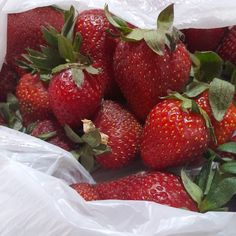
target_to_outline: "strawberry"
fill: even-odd
[[[73,184],[69,186],[71,187],[75,190],[87,201],[100,200],[100,197],[94,186],[87,183],[76,183],[78,184]]]
[[[187,164],[195,160],[204,153],[208,146],[209,138],[208,132],[203,119],[199,114],[193,113],[187,110],[183,110],[181,101],[168,99],[161,102],[154,107],[148,116],[146,121],[141,139],[141,156],[145,164],[150,167],[158,169]]]
[[[6,123],[4,119],[0,113],[0,125],[6,125]]]
[[[223,119],[221,121],[217,121],[214,117],[212,113],[211,107],[209,101],[209,94],[208,90],[198,96],[196,99],[197,104],[203,108],[207,113],[211,120],[214,129],[217,142],[217,145],[220,145],[229,141],[230,141],[231,138],[233,134],[236,129],[236,107],[232,102],[230,105],[225,114]],[[210,145],[215,148],[215,146],[214,142]]]
[[[8,29],[7,36],[8,34],[7,53],[6,60],[9,64],[14,66],[17,70],[17,66],[15,64],[15,60],[20,58],[21,54],[26,53],[25,48],[39,49],[41,45],[45,44],[45,40],[43,38],[43,34],[41,28],[46,26],[49,24],[58,30],[62,28],[63,24],[63,15],[52,7],[41,7],[24,12],[20,13],[8,14]],[[22,76],[22,70],[19,70],[19,71]]]
[[[21,65],[24,68],[28,68],[35,72],[39,73],[41,79],[50,81],[48,91],[49,100],[54,114],[61,125],[67,125],[75,127],[81,125],[81,119],[86,118],[90,118],[96,111],[100,104],[103,95],[102,74],[99,74],[99,70],[91,66],[92,63],[89,57],[81,54],[79,50],[80,49],[82,40],[80,34],[75,34],[73,30],[75,21],[75,10],[72,6],[70,10],[65,12],[65,25],[60,33],[50,26],[43,29],[44,34],[47,45],[41,47],[41,51],[39,51],[28,49],[28,55],[23,55],[27,62],[22,62]],[[34,59],[38,57],[38,61]]]
[[[52,113],[50,103],[49,104],[48,84],[40,80],[39,75],[38,75],[27,74],[20,78],[20,79],[16,89],[16,95],[19,101],[20,106],[20,110],[23,120],[23,121],[26,126],[33,122],[40,120],[43,120],[52,117]]]
[[[97,156],[96,161],[106,168],[118,168],[126,165],[131,162],[134,158],[139,149],[139,144],[142,127],[141,126],[131,113],[118,104],[112,101],[106,100],[108,101],[104,101],[99,111],[96,115],[94,119],[94,124],[101,132],[109,136],[108,142],[108,146],[111,148],[111,152],[109,153]]]
[[[158,18],[157,30],[152,30],[132,29],[122,23],[118,29],[121,32],[122,38],[128,41],[123,41],[118,44],[115,53],[113,66],[116,80],[131,109],[140,120],[144,121],[147,115],[154,106],[160,101],[160,97],[167,95],[167,90],[174,90],[179,91],[183,89],[189,79],[191,64],[190,58],[184,45],[179,42],[178,31],[174,28],[171,32],[173,20],[173,5],[171,5],[161,13]],[[118,25],[121,20],[116,21],[117,18],[112,17],[108,11],[107,16],[112,24],[114,20]],[[164,20],[165,16],[168,23]]]
[[[78,83],[75,82],[75,78],[73,76],[73,69],[68,69],[54,75],[49,85],[49,97],[52,108],[55,115],[59,122],[63,125],[67,124],[73,127],[77,126],[81,124],[81,120],[85,118],[90,118],[95,112],[99,106],[101,101],[102,95],[102,90],[99,81],[100,81],[99,76],[101,75],[93,75],[85,70],[82,71],[84,78]]]
[[[118,92],[119,90],[116,84],[114,79],[112,63],[113,61],[113,56],[115,49],[116,43],[115,39],[109,36],[106,32],[107,30],[114,31],[114,27],[110,24],[105,15],[103,10],[97,9],[93,9],[91,10],[86,10],[79,14],[76,21],[75,28],[75,32],[79,32],[82,36],[83,40],[83,44],[81,49],[83,53],[90,55],[95,63],[99,65],[102,70],[104,87],[105,89],[105,94],[109,97],[118,97],[119,93]]]
[[[101,199],[110,199],[133,200],[141,200],[152,201],[157,203],[166,205],[178,208],[185,208],[193,211],[197,211],[196,205],[187,193],[184,188],[179,177],[169,173],[153,172],[141,172],[136,174],[124,177],[120,179],[97,184],[95,187]]]
[[[229,61],[236,65],[236,26],[235,26],[233,27],[232,27],[223,39],[221,44],[220,45],[218,49],[218,53],[225,61]]]
[[[3,64],[3,66],[0,72],[0,102],[5,102],[7,97],[7,94],[10,93],[14,93],[16,88],[17,81],[17,77],[16,75],[7,64]]]
[[[72,142],[66,135],[63,128],[61,127],[57,121],[53,120],[44,120],[39,122],[38,122],[33,129],[31,133],[31,135],[42,139],[50,143],[60,147],[68,151],[70,151],[72,150],[74,145],[73,144]]]
[[[184,33],[185,37],[185,43],[187,47],[190,52],[201,51],[211,51],[216,50],[227,30],[226,28],[222,28],[204,29],[195,29],[189,28],[191,29],[186,29],[182,31]]]

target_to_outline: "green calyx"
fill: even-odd
[[[64,128],[67,136],[70,140],[76,144],[77,144],[77,146],[76,150],[72,151],[72,153],[79,162],[89,171],[93,171],[95,166],[96,166],[95,157],[104,154],[109,153],[112,151],[111,150],[107,143],[108,143],[108,136],[100,132],[94,125],[90,120],[83,120],[83,128],[84,134],[81,136],[74,132],[67,124]]]
[[[190,178],[182,169],[181,173],[181,177],[186,190],[188,193],[197,204],[200,212],[214,211],[218,211],[227,210],[226,204],[229,202],[236,193],[236,161],[228,157],[227,158],[217,153],[212,150],[208,150],[206,154],[206,161],[201,169],[198,174],[194,179],[190,179]],[[231,142],[222,145],[218,147],[217,152],[224,152],[224,155],[227,155],[227,152],[236,154],[236,142]]]
[[[22,123],[22,118],[19,109],[19,104],[17,98],[12,94],[8,94],[7,97],[7,101],[5,102],[0,103],[0,115],[4,120],[5,121],[7,126],[13,129],[24,132],[25,130],[25,129]]]
[[[182,34],[173,26],[174,16],[174,4],[171,4],[161,12],[158,17],[157,22],[157,29],[151,30],[135,28],[135,29],[130,28],[126,22],[120,18],[111,14],[108,9],[108,5],[106,5],[104,10],[107,18],[111,25],[115,27],[119,33],[118,35],[111,34],[114,36],[121,37],[125,41],[136,42],[144,40],[147,44],[150,49],[159,55],[164,55],[166,45],[171,51],[174,51],[179,40]]]
[[[73,69],[76,67],[75,64],[77,64],[77,71],[80,69],[82,72],[85,68],[89,74],[91,71],[95,74],[95,69],[98,74],[98,71],[91,66],[92,62],[91,57],[81,54],[80,51],[82,43],[82,38],[80,33],[74,33],[74,27],[76,20],[74,7],[72,6],[69,11],[64,11],[64,19],[65,23],[60,33],[52,26],[43,27],[42,32],[45,40],[47,44],[46,46],[41,46],[41,50],[37,51],[32,49],[27,49],[27,54],[22,55],[23,60],[18,61],[19,66],[27,71],[40,74],[40,78],[45,81],[49,81],[52,75],[55,71],[60,72],[60,70],[69,69],[69,65],[73,64]],[[78,72],[78,73],[73,70],[75,73],[72,74],[79,75],[82,73]],[[74,75],[75,81],[78,80]],[[81,75],[79,79],[81,81]]]

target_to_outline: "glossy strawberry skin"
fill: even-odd
[[[152,201],[161,204],[167,205],[178,208],[185,208],[193,211],[197,211],[196,205],[186,192],[181,182],[179,177],[169,173],[153,172],[141,172],[134,175],[127,176],[120,179],[97,184],[95,187],[98,192],[101,199],[110,199],[133,200],[141,200]]]
[[[38,122],[31,133],[32,136],[38,137],[41,135],[46,134],[52,132],[56,132],[56,135],[46,140],[46,141],[59,147],[65,150],[69,151],[73,150],[74,145],[72,141],[67,137],[64,131],[63,127],[61,127],[57,121],[53,120],[45,120]]]
[[[6,60],[9,64],[14,66],[16,70],[18,70],[21,76],[23,71],[18,68],[15,63],[15,59],[19,59],[21,55],[26,52],[25,49],[30,48],[38,50],[45,42],[43,38],[43,35],[41,30],[43,26],[47,26],[49,24],[58,30],[62,28],[64,22],[63,15],[51,7],[42,7],[40,8],[36,8],[22,13],[8,14],[8,30],[7,35],[8,33],[7,53]]]
[[[176,100],[164,100],[164,101],[156,105],[150,113],[146,121],[141,139],[141,156],[145,164],[151,168],[160,169],[182,165],[186,165],[195,160],[202,155],[208,146],[209,138],[208,132],[203,119],[200,115],[182,111],[181,106],[181,102]]]
[[[222,43],[220,45],[218,50],[218,54],[222,57],[223,60],[232,62],[232,63],[236,65],[236,26],[235,26],[233,27],[232,27],[223,39]]]
[[[108,168],[119,168],[124,166],[128,164],[132,161],[139,150],[140,141],[140,137],[142,129],[140,124],[132,114],[117,103],[108,100],[104,101],[99,111],[96,115],[94,119],[94,123],[97,128],[103,133],[109,136],[108,145],[111,149],[111,153],[100,155],[96,159],[103,167]]]
[[[80,13],[77,19],[75,26],[75,32],[80,32],[83,38],[82,51],[83,52],[90,55],[94,61],[98,64],[102,71],[102,79],[101,83],[103,84],[105,91],[105,95],[109,97],[118,97],[119,93],[119,90],[115,82],[112,64],[114,51],[116,46],[116,40],[108,35],[106,32],[108,29],[114,32],[114,28],[111,26],[106,17],[103,10],[99,9],[93,9],[91,10],[86,10]]]
[[[36,121],[47,119],[51,117],[52,117],[52,112],[51,107],[49,101],[48,86],[45,82],[41,81],[38,75],[27,74],[20,78],[16,90],[16,95],[19,101],[20,109],[21,114],[23,118],[23,122],[26,126]]]
[[[0,72],[0,102],[5,102],[7,97],[7,94],[10,93],[14,93],[16,89],[17,81],[17,77],[15,73],[7,64],[3,64],[3,66]]]
[[[144,41],[136,43],[128,42],[120,42],[117,47],[114,57],[114,63],[113,65],[117,83],[118,83],[124,96],[127,100],[133,112],[139,119],[144,121],[147,115],[154,106],[160,101],[160,97],[167,95],[167,90],[171,90],[178,91],[182,89],[189,79],[189,76],[191,64],[189,56],[183,44],[179,44],[174,52],[171,52],[166,48],[164,56],[160,56],[155,53],[148,47]]]
[[[81,120],[87,118],[87,119],[91,118],[99,107],[101,100],[103,95],[101,86],[99,82],[100,75],[93,75],[88,73],[84,70],[84,80],[80,87],[76,85],[72,77],[72,70],[68,69],[54,75],[49,85],[49,95],[50,103],[52,107],[54,113],[57,119],[62,126],[66,124],[73,127],[77,127],[81,125]]]
[[[233,134],[236,129],[236,106],[232,103],[229,107],[222,121],[217,121],[213,116],[209,101],[208,95],[208,91],[206,91],[196,98],[196,100],[197,104],[203,108],[207,113],[211,120],[212,124],[214,128],[215,134],[217,141],[217,145],[220,145],[229,141],[230,141],[231,138]],[[211,143],[211,147],[215,147],[216,146],[212,141]]]
[[[94,186],[90,184],[86,183],[76,183],[78,184],[73,184],[69,186],[71,187],[75,190],[87,201],[100,200],[100,197]]]
[[[203,29],[191,29],[182,30],[185,36],[185,44],[186,44],[189,51],[193,53],[196,51],[212,51],[216,50],[222,39],[227,31],[227,28],[223,28]]]

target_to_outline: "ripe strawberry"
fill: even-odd
[[[24,55],[27,62],[21,64],[23,67],[30,68],[39,73],[41,78],[50,80],[49,84],[48,93],[49,100],[54,114],[61,125],[77,126],[81,125],[81,119],[90,118],[96,111],[100,104],[103,93],[101,81],[101,75],[98,70],[91,66],[91,61],[89,57],[82,55],[79,51],[82,39],[78,34],[74,34],[75,9],[71,6],[70,10],[65,12],[65,24],[61,32],[57,32],[50,26],[44,29],[44,34],[47,45],[41,47],[41,51],[37,51],[28,49],[28,55]],[[40,58],[39,60],[35,60],[35,57]],[[94,64],[95,67],[98,65]]]
[[[134,116],[125,109],[118,104],[112,101],[103,101],[101,108],[94,118],[94,123],[97,128],[103,133],[109,136],[108,142],[108,146],[111,148],[111,152],[109,153],[97,156],[96,160],[105,168],[118,168],[126,165],[131,162],[134,158],[139,149],[140,138],[142,127],[134,117]]]
[[[49,85],[49,95],[50,103],[52,107],[54,114],[62,126],[66,124],[73,127],[79,126],[81,124],[81,120],[85,118],[90,118],[96,111],[100,104],[102,96],[102,89],[100,83],[100,75],[94,75],[89,73],[85,70],[83,70],[84,78],[79,81],[81,82],[76,83],[73,77],[73,69],[68,69],[54,75]]]
[[[69,186],[72,187],[74,189],[87,201],[100,200],[100,197],[94,186],[90,184],[86,183],[76,183],[78,184],[73,184]]]
[[[82,52],[91,56],[94,62],[102,69],[103,81],[105,90],[105,94],[109,97],[116,97],[120,94],[118,92],[119,90],[114,80],[113,69],[112,65],[114,50],[115,52],[116,43],[115,39],[109,36],[106,32],[106,30],[114,31],[114,27],[110,24],[105,15],[103,10],[97,9],[90,10],[86,10],[79,14],[75,26],[75,33],[78,32],[81,34],[83,39]]]
[[[167,95],[168,90],[181,91],[189,79],[191,64],[189,55],[184,45],[179,42],[179,36],[174,27],[171,32],[173,20],[167,23],[162,21],[165,14],[173,14],[173,5],[171,5],[159,15],[158,19],[157,30],[152,30],[132,29],[128,27],[122,27],[123,24],[117,29],[121,31],[122,37],[127,39],[128,41],[120,42],[117,46],[115,53],[113,66],[116,80],[131,109],[138,118],[144,121],[147,115],[154,106],[160,101],[160,97]],[[170,15],[168,19],[173,19]],[[120,20],[115,23],[119,24]]]
[[[40,80],[39,75],[38,75],[27,74],[20,78],[20,79],[16,89],[16,95],[19,101],[20,106],[20,110],[23,120],[23,121],[26,126],[33,122],[50,118],[52,115],[51,107],[49,103],[48,85],[44,82]]]
[[[178,208],[186,208],[193,211],[197,211],[196,205],[187,193],[184,188],[179,177],[169,173],[153,172],[142,172],[132,175],[116,180],[97,184],[95,187],[101,199],[110,199],[133,200],[143,200],[157,202],[157,203],[167,205]]]
[[[31,133],[31,135],[42,139],[48,142],[64,149],[68,151],[70,151],[72,150],[74,145],[72,142],[66,135],[63,128],[61,127],[57,121],[53,120],[44,120],[37,123]]]
[[[16,75],[10,68],[7,64],[3,64],[3,66],[0,72],[0,102],[5,102],[7,97],[7,94],[10,93],[14,93],[16,88],[17,81],[17,77]]]
[[[227,30],[226,28],[203,29],[195,29],[189,28],[191,29],[186,29],[182,31],[184,33],[185,37],[185,43],[187,47],[190,52],[201,51],[212,51],[216,50]]]
[[[181,102],[176,100],[165,100],[155,106],[150,113],[146,121],[141,139],[141,156],[145,164],[149,167],[159,169],[186,164],[194,160],[203,154],[208,146],[209,137],[207,129],[204,122],[204,119],[198,114],[187,111],[183,111],[181,107]]]
[[[197,104],[203,108],[207,113],[211,120],[212,124],[214,128],[216,138],[217,142],[217,145],[220,145],[229,141],[230,141],[231,138],[233,134],[236,129],[236,106],[232,103],[229,107],[222,121],[217,121],[213,116],[209,101],[208,95],[208,91],[205,91],[196,98],[196,100]],[[211,146],[215,148],[215,144],[212,143]]]
[[[21,54],[26,53],[25,49],[30,48],[35,49],[39,49],[41,45],[45,44],[45,40],[43,39],[43,35],[41,29],[43,26],[47,26],[49,24],[56,28],[58,30],[62,28],[63,24],[63,15],[52,7],[43,7],[34,9],[21,13],[8,14],[8,29],[7,36],[8,34],[7,53],[6,60],[10,65],[14,65],[15,69],[19,68],[15,65],[15,60],[20,58]],[[21,74],[23,70],[19,70]]]
[[[233,27],[232,27],[223,39],[221,44],[220,45],[218,50],[218,54],[226,61],[229,61],[236,65],[236,26],[235,26]]]

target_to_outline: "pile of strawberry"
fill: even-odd
[[[203,212],[210,210],[222,210],[236,192],[236,145],[234,133],[236,129],[236,107],[234,103],[236,79],[236,27],[206,30],[190,29],[181,32],[173,27],[174,13],[172,3],[159,14],[157,21],[157,28],[150,30],[137,28],[109,12],[107,5],[104,10],[95,9],[84,11],[78,14],[73,7],[66,11],[53,7],[44,7],[8,16],[8,38],[6,59],[0,74],[0,124],[13,128],[49,142],[71,152],[85,168],[92,172],[98,168],[109,169],[117,169],[131,164],[141,159],[145,171],[116,180],[90,185],[82,182],[71,186],[87,200],[111,199],[132,200],[147,200],[174,207]],[[194,166],[201,168],[191,178],[185,173]],[[173,168],[182,167],[181,178],[172,172]],[[185,41],[182,33],[186,35]]]

